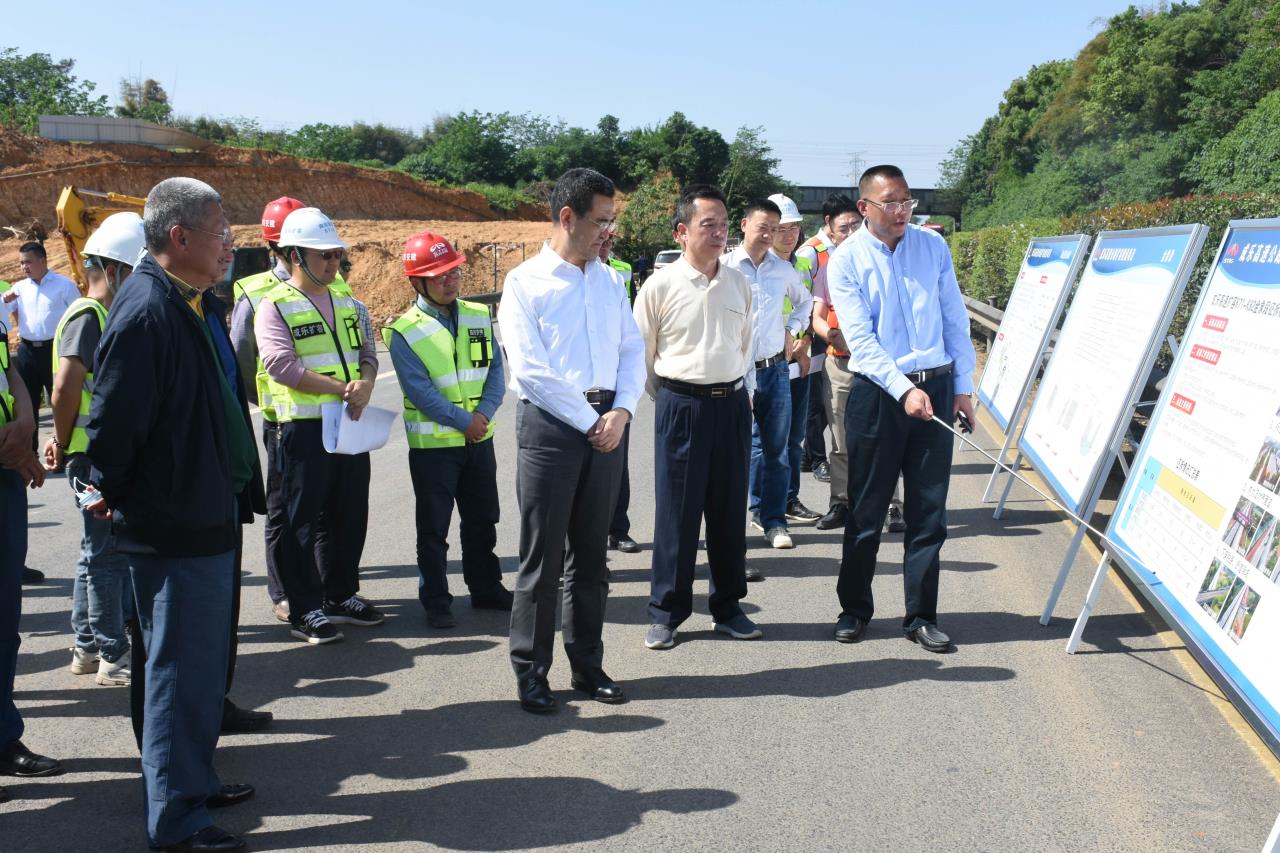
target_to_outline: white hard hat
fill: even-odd
[[[333,222],[317,207],[298,208],[287,215],[282,226],[278,243],[282,247],[295,247],[319,250],[346,249],[348,245],[342,241]]]
[[[789,197],[780,193],[769,196],[769,200],[774,202],[780,209],[781,213],[780,223],[785,224],[802,221],[803,217],[798,210],[796,203]]]
[[[133,267],[140,262],[146,251],[143,218],[135,212],[120,212],[107,217],[102,223],[87,239],[82,254],[88,256],[94,256],[112,260]]]

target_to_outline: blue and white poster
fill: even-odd
[[[1108,535],[1115,545],[1115,556],[1142,582],[1210,658],[1276,740],[1280,731],[1280,519],[1280,220],[1231,223],[1134,465],[1132,475],[1117,504]]]
[[[1089,238],[1081,235],[1034,239],[1030,242],[990,351],[976,392],[979,399],[1004,431],[1009,432],[1011,421],[1018,416],[1029,384],[1034,380],[1044,348],[1059,318]]]
[[[1078,513],[1085,504],[1104,464],[1109,470],[1112,454],[1111,447],[1120,418],[1127,416],[1133,390],[1153,356],[1154,344],[1165,332],[1174,305],[1180,297],[1191,265],[1203,242],[1205,229],[1197,224],[1177,227],[1100,233],[1076,292],[1018,444],[1066,505]]]

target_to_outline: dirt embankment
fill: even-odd
[[[199,152],[173,152],[141,145],[64,143],[8,132],[0,135],[0,225],[24,228],[36,218],[52,233],[56,220],[54,209],[62,187],[70,185],[143,197],[160,180],[178,175],[194,176],[214,186],[223,196],[225,210],[233,223],[257,223],[264,203],[282,195],[292,195],[338,219],[425,219],[475,221],[543,218],[542,209],[528,206],[512,215],[495,213],[480,194],[465,190],[437,187],[397,172],[385,172],[323,161],[303,160],[274,152],[214,146]]]

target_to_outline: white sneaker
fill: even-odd
[[[122,655],[120,659],[114,662],[109,662],[102,658],[95,679],[97,684],[104,686],[129,686],[131,682],[131,671],[126,656]]]
[[[765,535],[766,540],[774,549],[790,549],[795,546],[787,530],[779,527],[770,529]]]
[[[77,646],[72,648],[73,658],[69,668],[72,673],[77,675],[92,674],[98,670],[100,660],[97,650],[83,649]]]

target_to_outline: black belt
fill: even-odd
[[[925,370],[903,373],[914,385],[918,386],[931,379],[952,374],[953,363],[948,363],[941,366]]]
[[[782,351],[779,351],[778,353],[772,356],[755,362],[755,369],[765,369],[781,362],[784,360],[784,355]]]
[[[29,345],[34,348],[42,348],[51,344],[53,340],[32,340],[22,339],[20,343]]]
[[[732,382],[704,384],[688,383],[664,378],[660,380],[662,386],[676,393],[688,396],[698,396],[714,398],[724,398],[744,387],[744,380],[740,379]]]
[[[602,408],[607,411],[612,408],[615,397],[615,391],[610,389],[590,389],[582,393],[590,405],[598,410]]]

